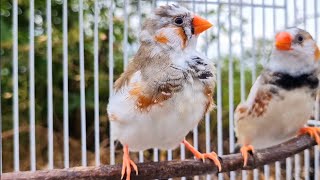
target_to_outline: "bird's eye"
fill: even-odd
[[[183,23],[183,19],[181,17],[177,17],[177,19],[176,17],[174,21],[175,23],[176,24],[181,25]]]
[[[299,43],[303,42],[304,39],[302,35],[298,35],[297,39]]]

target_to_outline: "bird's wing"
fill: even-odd
[[[166,100],[172,97],[174,93],[178,92],[182,89],[184,84],[187,80],[187,72],[173,65],[169,65],[168,67],[164,68],[159,68],[162,70],[155,72],[154,70],[152,75],[148,70],[141,72],[141,80],[131,83],[131,87],[129,92],[130,96],[136,99],[136,103],[137,107],[141,110],[147,109],[155,104],[161,103]]]
[[[257,78],[257,79],[251,89],[247,99],[244,103],[240,103],[235,110],[234,119],[236,125],[238,121],[247,119],[251,116],[250,120],[251,119],[255,117],[259,117],[263,115],[267,110],[268,105],[272,98],[272,92],[270,91],[270,87],[269,85],[265,83],[264,77],[262,75]]]
[[[196,55],[190,57],[188,62],[186,63],[188,64],[190,73],[193,78],[198,80],[203,83],[204,89],[204,93],[208,100],[206,105],[206,109],[204,113],[206,113],[212,110],[214,106],[213,96],[214,88],[215,88],[216,76],[215,77],[216,71],[214,65],[210,60],[200,54],[196,54]]]

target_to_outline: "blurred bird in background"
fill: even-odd
[[[270,59],[263,71],[253,85],[246,101],[238,106],[235,111],[235,130],[238,140],[238,144],[242,145],[240,150],[244,159],[244,167],[247,164],[248,152],[267,147],[279,144],[299,134],[303,134],[307,133],[315,139],[318,144],[320,144],[320,136],[319,138],[320,129],[315,127],[304,127],[312,113],[319,81],[317,77],[319,68],[318,61],[320,57],[320,53],[316,43],[308,32],[298,28],[290,28],[278,33],[275,38],[275,47],[272,52]]]
[[[188,132],[197,126],[204,114],[212,109],[213,105],[213,101],[212,97],[215,84],[215,71],[213,63],[206,57],[202,54],[196,51],[196,44],[198,35],[212,26],[208,21],[194,14],[185,8],[177,5],[166,5],[155,9],[154,14],[145,21],[140,37],[141,46],[123,74],[115,83],[114,90],[114,94],[110,97],[108,107],[108,115],[111,122],[111,130],[112,138],[120,141],[123,146],[123,156],[122,175],[121,180],[126,173],[126,180],[130,179],[131,165],[137,174],[138,170],[136,164],[129,158],[129,151],[136,151],[145,150],[150,148],[171,149],[176,148],[181,142],[198,158],[203,160],[206,158],[212,159],[221,171],[221,166],[217,156],[214,152],[202,154],[184,139]]]

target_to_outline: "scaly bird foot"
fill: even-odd
[[[208,153],[201,153],[195,149],[192,145],[185,140],[184,139],[183,143],[186,147],[186,148],[190,150],[197,159],[202,159],[204,163],[206,158],[209,159],[211,159],[218,168],[218,169],[220,173],[222,169],[221,164],[219,160],[219,159],[218,155],[214,152]]]
[[[298,134],[300,135],[303,134],[308,134],[313,138],[314,138],[318,145],[320,145],[320,128],[316,127],[303,127],[305,128],[301,128]]]
[[[131,170],[131,166],[132,166],[136,173],[137,176],[138,174],[138,170],[137,166],[130,158],[129,154],[128,145],[125,145],[123,148],[123,161],[121,175],[121,179],[123,179],[123,178],[126,173],[126,180],[130,180]]]
[[[240,150],[241,153],[244,160],[244,168],[247,164],[248,158],[248,152],[250,152],[254,153],[254,147],[251,145],[244,145],[246,146],[242,146]]]

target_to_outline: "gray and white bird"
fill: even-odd
[[[126,179],[130,179],[131,165],[138,174],[138,169],[134,162],[129,158],[129,151],[136,151],[145,150],[150,148],[173,149],[177,147],[180,143],[184,143],[189,150],[198,158],[203,159],[207,158],[212,159],[221,171],[221,166],[217,156],[214,152],[203,154],[199,152],[185,140],[185,136],[195,127],[203,117],[205,113],[211,110],[213,105],[213,101],[212,97],[215,84],[215,69],[213,64],[207,57],[195,50],[198,35],[212,26],[208,21],[194,14],[185,8],[177,5],[166,5],[155,9],[154,14],[145,20],[140,37],[141,46],[125,71],[115,83],[114,90],[114,94],[110,97],[107,109],[112,131],[112,137],[120,141],[123,146],[123,158],[122,175],[121,180],[126,173]]]
[[[235,130],[238,142],[242,146],[240,150],[244,158],[244,167],[247,163],[248,151],[254,151],[254,149],[260,149],[279,144],[299,134],[307,133],[316,139],[317,143],[320,145],[319,128],[311,127],[305,127],[306,122],[312,114],[319,82],[317,77],[319,66],[319,61],[320,53],[316,43],[308,32],[298,28],[289,28],[277,34],[275,38],[275,47],[272,51],[271,56],[264,70],[255,82],[251,89],[246,101],[238,106],[235,111]]]

